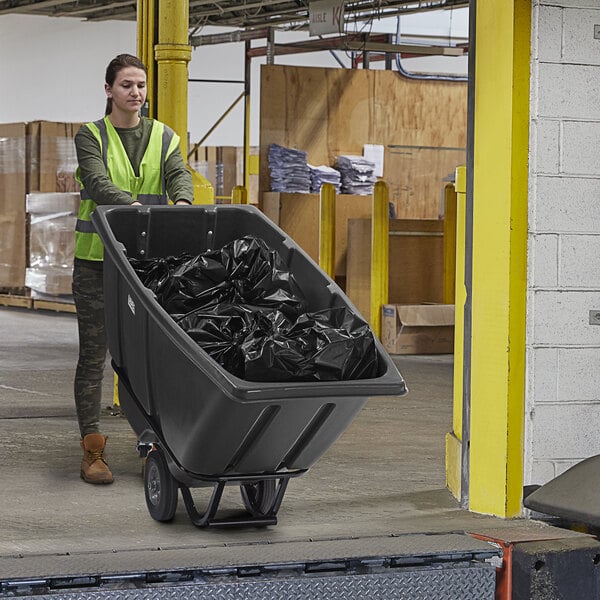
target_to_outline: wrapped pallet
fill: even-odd
[[[32,298],[50,299],[71,302],[71,290],[75,237],[74,232],[80,197],[78,192],[52,193],[33,192],[27,195],[26,206],[30,221],[29,246],[29,266],[26,270],[25,284],[31,291]]]
[[[31,265],[28,251],[26,194],[40,192],[78,192],[78,187],[74,178],[77,162],[73,137],[81,125],[77,123],[35,121],[27,123],[0,124],[0,291],[21,296],[32,281],[34,273],[30,273],[26,284],[26,267],[38,268],[37,257]],[[64,212],[62,208],[57,208],[48,214]],[[66,289],[66,283],[59,288]]]

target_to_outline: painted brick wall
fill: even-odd
[[[530,157],[529,246],[525,459],[525,483],[544,483],[586,457],[600,453],[600,326],[589,325],[589,310],[600,309],[600,40],[594,39],[594,24],[600,25],[600,2],[596,0],[533,0]]]

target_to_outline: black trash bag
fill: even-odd
[[[130,259],[132,266],[144,284],[155,293],[159,303],[169,314],[186,313],[198,306],[221,300],[227,294],[228,278],[224,265],[203,255],[193,256],[184,254],[179,256],[144,260]]]
[[[199,308],[181,317],[174,317],[179,326],[199,344],[206,352],[229,372],[241,378],[245,378],[246,366],[246,360],[242,347],[250,336],[262,337],[279,329],[289,328],[291,323],[280,311],[241,304],[235,305],[223,303]]]
[[[281,327],[270,332],[261,331],[247,338],[242,347],[245,363],[245,379],[251,381],[329,381],[371,378],[377,375],[378,362],[373,334],[367,324],[355,316],[344,306],[301,315],[289,328]]]
[[[263,241],[250,235],[224,245],[220,250],[208,251],[195,257],[185,254],[175,257],[142,260],[130,259],[131,264],[144,284],[156,294],[158,303],[170,314],[185,314],[199,307],[219,302],[232,303],[247,303],[277,308],[289,317],[294,318],[306,310],[306,302],[294,278],[286,269],[277,253],[269,248]]]
[[[307,302],[299,287],[279,256],[260,239],[248,236],[233,241],[219,249],[194,256],[186,254],[174,257],[130,261],[143,283],[155,293],[159,303],[174,319],[207,353],[230,373],[248,381],[321,381],[371,378],[377,376],[378,362],[373,334],[367,324],[343,306],[311,313],[306,312]]]
[[[215,305],[199,308],[176,320],[180,327],[215,360],[231,373],[240,377],[244,370],[243,359],[239,349],[252,323],[253,317],[252,313],[240,306],[222,303]]]

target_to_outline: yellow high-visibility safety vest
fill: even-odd
[[[107,116],[98,121],[85,124],[96,138],[101,148],[103,161],[108,175],[112,182],[120,189],[131,195],[132,199],[146,205],[167,204],[168,200],[166,193],[164,170],[165,161],[179,145],[179,136],[161,122],[154,120],[148,145],[140,163],[139,176],[136,175],[119,136]],[[97,205],[88,195],[81,182],[79,169],[77,169],[76,178],[81,186],[81,199],[76,226],[74,256],[81,259],[99,261],[103,260],[103,245],[90,219],[91,214]]]

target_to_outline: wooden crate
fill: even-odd
[[[388,304],[399,304],[443,303],[444,266],[444,251],[443,220],[407,220],[391,219],[390,223],[389,246],[389,285]],[[367,321],[370,317],[371,231],[371,221],[367,219],[350,219],[348,223],[348,240],[346,293]]]

